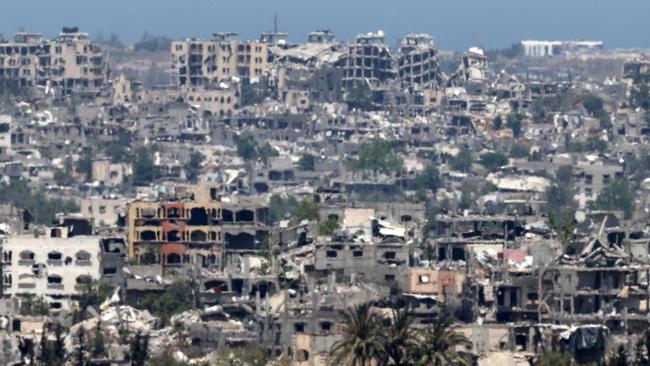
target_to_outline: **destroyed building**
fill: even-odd
[[[230,80],[233,76],[246,79],[262,77],[268,68],[269,58],[269,43],[265,41],[241,41],[237,39],[238,34],[233,32],[218,32],[213,34],[213,38],[208,40],[191,39],[173,42],[171,46],[172,60],[172,73],[178,86],[201,86]]]
[[[55,38],[51,40],[44,40],[40,34],[34,33],[16,33],[13,41],[9,41],[0,43],[0,77],[15,80],[22,86],[38,86],[47,87],[47,91],[57,92],[62,91],[66,93],[72,90],[88,88],[98,88],[107,83],[107,65],[100,46],[89,39],[87,33],[79,32],[78,27],[66,28]]]
[[[384,35],[381,30],[376,33],[360,34],[356,36],[356,43],[349,45],[343,68],[343,85],[349,87],[361,82],[368,82],[371,86],[376,86],[383,82],[395,77],[392,55],[388,47],[384,42]]]

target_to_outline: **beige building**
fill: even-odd
[[[120,215],[124,216],[126,213],[126,201],[122,199],[106,197],[90,197],[82,199],[80,208],[82,216],[85,217],[92,218],[94,223],[100,226],[116,226],[118,222]]]
[[[454,270],[444,269],[410,268],[408,274],[407,285],[406,292],[418,295],[428,295],[435,296],[440,301],[445,301],[446,297],[454,298],[458,296],[462,293],[462,285],[465,279],[465,275]]]
[[[109,160],[97,160],[92,162],[92,180],[102,182],[107,185],[114,186],[122,184],[124,179],[125,173],[124,165],[119,163],[113,163]]]
[[[129,79],[123,74],[121,74],[112,81],[112,92],[111,97],[113,106],[125,103],[132,103],[141,102],[144,96],[144,90],[138,86],[140,86],[139,82]]]
[[[215,116],[231,116],[239,106],[239,87],[229,87],[227,88],[188,88],[181,94],[187,104],[197,107],[200,111],[209,112]]]
[[[306,334],[298,333],[293,336],[292,349],[293,349],[291,363],[292,366],[326,366],[332,364],[330,355],[330,351],[337,341],[342,340],[342,334],[338,333],[316,334]]]
[[[237,33],[227,32],[213,33],[213,38],[209,40],[192,39],[172,42],[171,48],[172,58],[172,74],[176,79],[179,86],[189,85],[194,86],[205,85],[231,79],[232,77],[249,78],[257,78],[263,76],[269,66],[269,43],[262,41],[242,41],[237,38]]]
[[[13,41],[0,43],[0,78],[7,78],[15,80],[22,86],[45,86],[47,92],[59,90],[69,91],[69,90],[100,87],[106,82],[108,69],[100,46],[90,41],[87,33],[78,32],[78,28],[64,28],[57,38],[50,40],[43,39],[41,35],[36,33],[16,33]]]

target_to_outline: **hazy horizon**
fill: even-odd
[[[99,2],[76,0],[24,0],[4,4],[3,11],[5,16],[0,26],[0,32],[7,38],[20,29],[42,33],[47,36],[55,36],[63,26],[77,26],[93,38],[100,32],[107,36],[111,33],[118,34],[125,43],[132,43],[146,32],[176,39],[209,37],[214,31],[236,31],[245,39],[256,39],[261,31],[273,29],[273,15],[278,14],[279,30],[288,32],[291,42],[305,41],[308,32],[318,29],[332,29],[340,41],[351,41],[357,33],[383,30],[388,44],[392,46],[408,32],[431,33],[440,48],[456,50],[477,46],[488,48],[503,48],[523,39],[592,39],[604,41],[607,48],[650,48],[650,23],[647,19],[650,9],[650,1],[636,0],[607,1],[603,0],[581,0],[532,2],[509,0],[468,0],[461,2],[450,0],[401,2],[393,1],[349,1],[333,0],[315,3],[295,0],[279,0],[274,2],[255,0],[228,2],[209,0],[193,0],[186,2],[166,0],[154,1],[148,0]]]

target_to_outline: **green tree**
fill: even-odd
[[[529,147],[525,145],[518,144],[514,144],[516,145],[513,145],[510,151],[510,157],[515,158],[524,158],[529,156],[530,154],[530,147]]]
[[[53,178],[55,183],[60,186],[68,186],[75,182],[72,176],[62,169],[56,169],[54,172]]]
[[[568,185],[572,183],[573,175],[573,170],[572,166],[568,165],[565,165],[560,167],[556,173],[556,179],[558,183],[564,185]]]
[[[273,363],[269,363],[269,357],[264,349],[257,346],[251,346],[253,345],[244,347],[232,349],[229,354],[229,357],[218,358],[213,366],[230,366],[235,365],[258,366],[266,366]]]
[[[26,182],[22,181],[12,181],[9,185],[0,183],[0,203],[10,203],[17,208],[22,209],[27,209],[33,217],[33,221],[37,224],[51,224],[55,214],[60,212],[65,213],[78,212],[79,208],[74,201],[57,198],[48,198],[41,192],[34,194]]]
[[[379,330],[381,326],[380,320],[376,315],[371,312],[371,305],[368,303],[363,303],[343,312],[343,339],[335,343],[331,350],[332,364],[346,366],[363,366],[370,365],[373,360],[382,360],[384,357],[384,342],[379,335]]]
[[[189,160],[185,167],[186,172],[186,176],[189,181],[194,182],[196,181],[197,177],[205,158],[200,152],[191,152]]]
[[[495,130],[499,130],[502,128],[503,124],[503,120],[501,116],[502,115],[498,115],[494,118],[493,123],[493,127]]]
[[[93,345],[91,354],[93,359],[99,358],[107,356],[105,344],[105,339],[102,328],[101,318],[99,318],[95,330],[93,340]]]
[[[278,194],[274,194],[270,197],[269,206],[269,220],[272,222],[277,222],[286,219],[295,215],[297,211],[299,206],[299,202],[292,195],[285,199]]]
[[[80,174],[84,174],[85,180],[89,180],[92,176],[92,172],[93,152],[92,148],[84,148],[77,162],[76,171]]]
[[[462,148],[458,154],[454,157],[449,160],[449,164],[452,170],[463,172],[469,172],[470,169],[473,162],[473,158],[471,152],[466,148]]]
[[[173,356],[168,350],[158,355],[152,357],[147,360],[146,365],[149,366],[190,366],[190,364],[188,363],[176,360]]]
[[[155,152],[155,149],[142,146],[137,151],[135,161],[133,165],[133,180],[135,185],[140,186],[147,186],[158,178],[158,172],[154,163],[152,156]]]
[[[396,149],[392,143],[379,138],[376,138],[371,141],[362,143],[359,149],[358,158],[350,160],[349,165],[353,170],[359,171],[366,170],[384,174],[397,173],[401,171],[403,165],[403,161],[398,154]]]
[[[325,222],[320,225],[319,231],[320,235],[329,236],[331,236],[336,230],[339,226],[337,220],[333,218],[328,218]]]
[[[365,111],[370,111],[375,109],[372,100],[372,91],[366,82],[356,82],[349,89],[346,97],[346,101],[350,109],[357,109]]]
[[[600,117],[604,112],[604,103],[602,99],[598,96],[594,94],[584,94],[579,97],[582,104],[590,115],[596,117]]]
[[[237,152],[240,157],[245,160],[253,160],[257,158],[257,144],[255,140],[251,137],[246,137],[237,140],[236,144]]]
[[[417,189],[428,189],[432,191],[432,192],[436,192],[441,185],[441,180],[437,168],[433,165],[429,165],[424,171],[416,176],[415,180]]]
[[[417,365],[428,366],[460,365],[465,366],[471,365],[471,359],[467,353],[457,351],[458,347],[470,348],[471,342],[454,326],[452,320],[445,316],[441,316],[429,327],[422,331],[421,339],[417,353]]]
[[[510,113],[507,117],[506,126],[511,129],[514,137],[520,137],[522,132],[522,124],[524,116],[522,114],[516,113]]]
[[[269,157],[275,157],[279,156],[279,154],[277,150],[267,142],[263,145],[258,147],[256,151],[256,156],[262,160],[265,164],[267,162]]]
[[[88,359],[88,350],[87,337],[86,332],[83,326],[80,326],[77,333],[74,337],[74,346],[73,351],[71,356],[73,365],[78,366],[85,366],[89,364]]]
[[[48,339],[48,334],[50,330],[50,324],[45,324],[43,328],[43,332],[41,336],[39,354],[37,358],[38,365],[47,366],[64,366],[65,356],[63,342],[62,332],[60,324],[57,323],[55,330],[58,329],[57,336],[58,341],[52,342]]]
[[[149,356],[149,334],[142,335],[141,331],[137,331],[130,343],[131,366],[145,366],[145,363]]]
[[[625,347],[622,343],[617,349],[616,352],[609,357],[606,363],[607,366],[627,366],[629,365],[627,359],[628,359]]]
[[[148,295],[143,298],[140,305],[147,309],[153,314],[160,317],[162,325],[167,325],[172,315],[177,314],[192,309],[194,305],[193,288],[186,282],[175,282],[166,288],[164,292],[160,295]]]
[[[484,166],[488,170],[493,172],[499,169],[499,168],[508,164],[508,158],[504,154],[497,152],[487,152],[489,153],[482,154],[479,159],[479,163]]]
[[[461,189],[461,197],[458,205],[459,209],[463,210],[468,209],[471,207],[474,201],[473,198],[473,193],[472,195],[473,188],[468,185],[464,185]]]
[[[574,233],[575,225],[573,215],[569,212],[558,212],[554,210],[549,210],[546,223],[551,230],[557,235],[559,240],[563,247],[565,247],[572,242],[575,237]]]
[[[314,155],[308,154],[303,154],[300,158],[298,162],[299,169],[305,171],[314,171],[315,169],[315,163],[316,159]]]
[[[309,220],[319,220],[320,215],[319,214],[319,206],[314,200],[310,198],[305,199],[301,200],[298,206],[294,219],[295,222],[299,222],[306,219]]]
[[[86,320],[86,312],[89,306],[90,307],[98,308],[99,306],[110,293],[110,289],[105,284],[101,284],[98,280],[92,278],[86,275],[82,275],[77,279],[77,283],[75,286],[76,293],[74,297],[76,298],[79,304],[79,313],[74,315],[75,322]]]
[[[594,208],[598,210],[622,210],[625,214],[625,219],[630,219],[634,213],[635,209],[635,200],[634,195],[629,186],[627,180],[618,177],[608,185],[601,191],[593,205]]]
[[[243,79],[240,85],[240,101],[242,106],[246,106],[250,105],[259,104],[263,102],[265,98],[270,96],[269,89],[260,83],[253,84],[247,79]]]
[[[409,364],[410,359],[418,350],[418,344],[413,327],[413,318],[409,308],[404,308],[397,310],[393,310],[392,315],[388,321],[388,324],[383,326],[381,332],[384,336],[384,361],[391,360],[386,364],[401,365]]]
[[[64,335],[64,330],[62,325],[57,322],[54,327],[54,331],[55,339],[53,345],[53,349],[54,359],[60,363],[60,365],[63,365],[66,359]]]
[[[28,316],[49,316],[49,304],[45,301],[43,297],[38,297],[33,294],[23,294],[20,303],[20,314]]]
[[[130,161],[130,155],[129,150],[127,145],[121,143],[115,142],[111,142],[104,147],[104,153],[110,158],[112,163],[122,163]]]
[[[540,356],[537,363],[538,366],[572,366],[572,359],[571,355],[567,353],[555,352],[550,352]]]

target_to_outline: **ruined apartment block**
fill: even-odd
[[[442,81],[438,61],[438,52],[432,37],[426,34],[408,34],[402,41],[399,48],[398,68],[399,77],[404,86],[418,86],[424,89],[438,89],[441,85]]]
[[[350,45],[348,49],[348,54],[345,61],[343,77],[342,79],[343,85],[348,87],[367,80],[370,84],[375,86],[395,76],[393,66],[393,60],[389,48],[384,42],[384,35],[381,30],[377,33],[372,33],[357,35],[355,44]]]
[[[171,48],[172,58],[172,74],[179,86],[198,86],[207,85],[236,77],[248,79],[261,77],[269,66],[269,43],[262,41],[242,41],[237,38],[238,33],[228,32],[218,32],[213,34],[213,38],[209,40],[192,39],[172,42]]]
[[[49,88],[59,88],[65,91],[76,89],[91,88],[97,88],[105,84],[108,76],[107,66],[100,46],[90,41],[87,33],[80,32],[75,28],[65,28],[54,40],[47,40],[37,33],[16,33],[13,42],[0,43],[0,77],[18,81],[20,86],[46,86],[46,91],[55,90]]]

